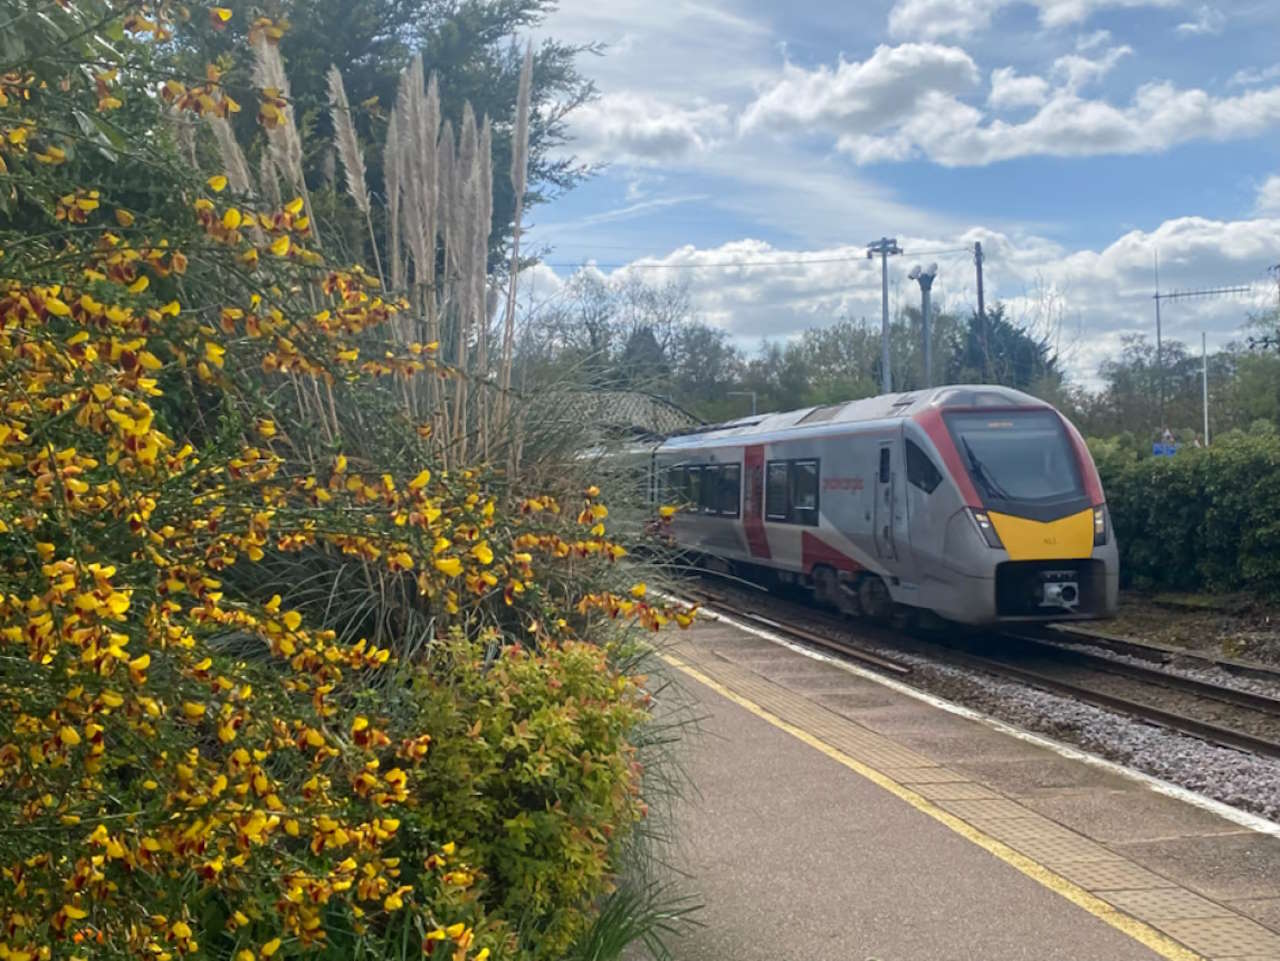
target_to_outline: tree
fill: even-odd
[[[975,311],[971,314],[962,350],[961,368],[965,379],[980,383],[993,383],[1025,390],[1038,383],[1061,381],[1062,375],[1057,357],[1047,336],[1035,337],[1024,327],[1014,323],[1008,318],[1005,304],[997,303],[986,311],[985,319]]]

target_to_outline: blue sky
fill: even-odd
[[[1163,289],[1242,283],[1255,286],[1250,297],[1179,305],[1166,312],[1170,335],[1196,342],[1205,329],[1213,346],[1237,336],[1247,312],[1275,301],[1266,269],[1280,260],[1280,7],[1265,0],[881,0],[853,3],[772,3],[761,0],[563,0],[545,30],[566,40],[607,42],[605,56],[584,58],[583,71],[598,80],[602,96],[572,119],[576,154],[606,168],[591,182],[535,212],[530,238],[548,254],[531,281],[537,301],[552,298],[575,264],[591,263],[604,274],[687,280],[700,314],[747,345],[847,317],[878,316],[879,279],[861,249],[881,235],[896,236],[909,253],[893,262],[893,303],[915,302],[905,273],[916,260],[942,265],[935,295],[947,306],[966,310],[974,301],[972,259],[959,249],[981,239],[988,256],[989,299],[1000,298],[1029,327],[1054,337],[1076,377],[1087,384],[1124,333],[1151,331],[1152,258],[1159,252]]]

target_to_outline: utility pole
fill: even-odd
[[[1207,353],[1207,344],[1206,333],[1202,330],[1202,356],[1203,406],[1204,444],[1207,449],[1210,439],[1209,429],[1208,384]]]
[[[974,244],[974,260],[976,271],[977,294],[980,342],[983,354],[983,382],[988,380],[989,358],[985,309],[983,265],[985,259],[981,242],[977,240]]]
[[[938,271],[938,263],[932,263],[926,271],[916,264],[909,273],[909,278],[918,281],[921,290],[922,306],[922,324],[924,371],[924,384],[926,388],[932,388],[932,351],[930,326],[931,304],[931,288]]]
[[[1162,301],[1174,301],[1188,299],[1206,299],[1224,296],[1247,294],[1253,290],[1250,286],[1243,285],[1193,289],[1163,294],[1159,292],[1157,272],[1157,290],[1154,296],[1156,307],[1157,331],[1157,355],[1159,368],[1160,406],[1161,431],[1168,427],[1164,423],[1164,377],[1160,321],[1160,307]],[[1207,347],[1206,334],[1202,331],[1202,363],[1205,442],[1208,446],[1208,397],[1207,374]]]
[[[880,240],[867,245],[867,259],[871,259],[879,253],[882,262],[882,391],[885,395],[892,392],[892,384],[890,365],[890,337],[888,291],[887,257],[891,255],[899,255],[903,253],[895,238],[882,237]]]
[[[1164,403],[1164,370],[1162,348],[1161,309],[1161,297],[1159,285],[1158,249],[1154,253],[1155,308],[1156,312],[1157,362],[1158,393],[1159,401],[1159,417],[1160,423],[1157,429],[1164,430],[1166,426],[1164,422],[1165,418]]]

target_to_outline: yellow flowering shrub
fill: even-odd
[[[385,295],[362,267],[337,268],[320,255],[301,199],[270,208],[228,193],[224,175],[203,178],[177,160],[166,125],[177,115],[224,116],[238,110],[212,70],[196,83],[152,74],[156,57],[187,10],[167,4],[81,2],[22,17],[10,44],[28,63],[0,77],[0,793],[0,961],[58,958],[213,958],[558,957],[588,925],[591,905],[610,888],[615,837],[644,814],[641,773],[627,739],[647,715],[641,679],[618,674],[605,650],[579,642],[593,621],[617,617],[653,628],[691,616],[631,595],[591,590],[582,572],[626,553],[608,539],[597,490],[566,506],[550,495],[510,499],[478,468],[438,469],[427,432],[390,418],[386,463],[347,457],[342,439],[347,425],[387,413],[360,405],[382,385],[444,374],[431,344],[402,345],[382,332],[407,305]],[[267,594],[262,573],[283,558],[312,556],[344,568],[376,590],[394,593],[433,624],[430,646],[370,642],[304,591]]]

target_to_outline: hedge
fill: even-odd
[[[1136,457],[1109,440],[1089,442],[1102,479],[1120,552],[1122,584],[1139,588],[1223,591],[1246,590],[1265,595],[1280,594],[1280,438],[1232,432],[1207,449],[1182,448],[1174,458]]]

